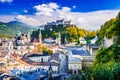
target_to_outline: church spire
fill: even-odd
[[[65,34],[65,44],[67,44],[68,43],[67,38],[67,34]]]
[[[31,36],[29,31],[27,34],[27,42],[29,43],[31,40]]]
[[[51,61],[50,63],[48,73],[48,80],[52,80],[52,70]]]
[[[42,39],[41,28],[39,30],[39,42],[42,43]]]
[[[58,45],[61,45],[61,33],[59,31],[58,38]]]

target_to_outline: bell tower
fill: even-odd
[[[61,33],[59,31],[58,38],[58,45],[61,45]]]
[[[48,72],[48,80],[52,80],[52,70],[51,61],[50,64]]]
[[[42,43],[42,39],[41,28],[39,30],[39,43]]]
[[[27,42],[29,43],[31,40],[31,36],[29,31],[27,34]]]

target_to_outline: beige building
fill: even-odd
[[[68,64],[69,72],[73,74],[78,74],[79,70],[83,68],[82,67],[81,60],[77,58],[74,58],[70,59],[70,57],[68,61],[70,62]]]
[[[81,59],[80,58],[76,58],[73,53],[72,53],[69,49],[67,53],[68,57],[68,65],[69,73],[76,74],[78,74],[79,70],[82,69]]]
[[[92,47],[91,49],[91,46],[89,50],[93,51],[91,53],[84,47],[78,47],[80,48],[74,47],[70,47],[72,48],[68,48],[68,53],[67,51],[68,56],[69,70],[70,72],[74,74],[78,74],[79,70],[83,69],[89,66],[92,66],[93,65],[94,55],[95,54],[97,50],[96,51],[96,47]]]

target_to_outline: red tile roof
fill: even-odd
[[[59,61],[59,53],[56,53],[52,55],[50,59],[51,60]]]
[[[12,57],[17,58],[18,55],[15,53],[11,54]]]
[[[32,66],[48,66],[51,64],[49,62],[35,62],[31,60],[27,57],[23,57],[21,60]],[[58,66],[60,64],[53,62],[51,62],[52,67],[53,66]]]

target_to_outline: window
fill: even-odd
[[[74,69],[76,69],[77,64],[76,66],[74,63]]]
[[[72,69],[72,65],[69,65],[69,69]]]

